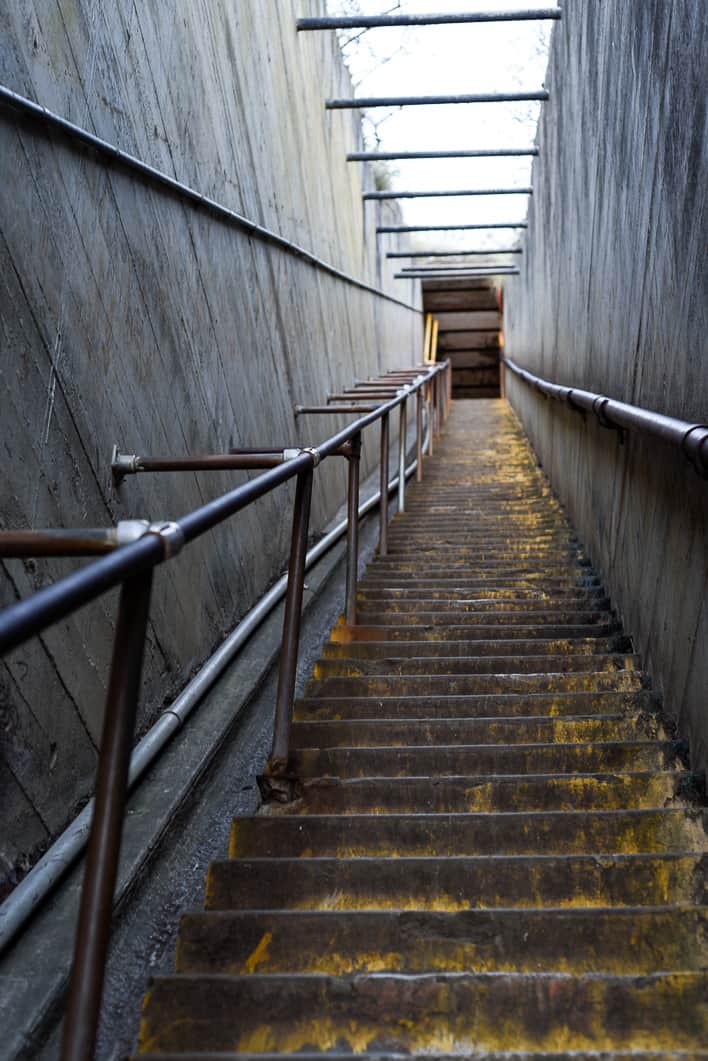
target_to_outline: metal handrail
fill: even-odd
[[[173,522],[131,521],[130,535],[137,539],[121,546],[107,531],[99,541],[113,551],[0,612],[0,653],[10,651],[58,620],[120,585],[120,596],[97,773],[95,799],[82,892],[62,1048],[62,1061],[87,1061],[93,1056],[102,992],[133,739],[154,568],[178,554],[184,546],[294,477],[297,481],[278,680],[272,751],[266,771],[270,790],[282,799],[290,797],[293,779],[290,773],[290,736],[300,629],[313,471],[327,457],[344,454],[350,461],[348,513],[347,616],[355,616],[359,504],[359,455],[362,432],[377,420],[382,420],[382,457],[386,438],[386,483],[388,474],[388,415],[399,406],[404,426],[407,398],[432,385],[439,424],[445,414],[449,389],[449,362],[414,369],[417,374],[391,397],[317,446],[287,452],[288,457],[250,482],[233,489]],[[52,532],[30,532],[25,550],[13,531],[6,540],[16,555],[31,555],[35,547],[45,555],[79,555],[81,531],[56,535],[56,552],[51,551]],[[97,532],[89,529],[82,537],[88,553],[96,548]],[[402,460],[405,483],[405,451]],[[0,532],[0,556],[4,539]]]
[[[16,92],[4,85],[0,85],[0,103],[19,111],[27,117],[45,123],[49,128],[90,149],[109,164],[117,164],[177,196],[196,208],[205,210],[221,221],[241,229],[250,236],[279,249],[346,283],[418,313],[420,309],[341,270],[295,242],[268,228],[255,222],[220,202],[134,156],[38,103]]]
[[[622,432],[629,431],[649,435],[662,440],[680,449],[684,456],[701,476],[708,476],[708,425],[690,422],[636,406],[584,389],[560,385],[536,375],[520,366],[507,357],[502,357],[502,364],[517,376],[544,396],[563,402],[576,412],[593,413],[601,426]]]

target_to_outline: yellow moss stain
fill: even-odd
[[[365,1054],[384,1037],[391,1048],[427,1054],[459,1054],[473,1050],[536,1050],[562,1054],[574,1050],[646,1050],[695,1048],[696,1041],[690,1027],[684,1027],[675,1019],[662,1023],[656,1016],[642,1025],[642,1012],[654,1010],[658,1015],[690,1003],[695,990],[690,978],[679,975],[635,989],[636,1009],[625,1027],[607,1018],[613,1004],[604,981],[585,982],[580,990],[562,979],[538,982],[535,991],[525,991],[511,1013],[506,990],[500,998],[494,978],[464,993],[460,998],[443,984],[430,984],[410,1015],[397,1014],[395,998],[387,1005],[376,1003],[377,1019],[365,1013],[373,1007],[372,998],[361,997],[362,1017],[300,1016],[287,1027],[259,1025],[238,1035],[232,1047],[238,1053],[274,1052],[293,1053],[313,1047],[322,1052],[346,1045],[346,1052]],[[703,1004],[694,1018],[694,1028],[701,1023]],[[323,996],[320,1009],[324,1009],[328,1000]]]
[[[273,938],[271,931],[266,931],[257,946],[245,961],[244,965],[247,972],[254,973],[259,966],[267,963],[269,948]]]
[[[400,953],[392,952],[364,951],[351,956],[347,956],[331,950],[329,952],[307,958],[302,963],[302,972],[309,974],[349,975],[364,973],[379,973],[384,972],[393,973],[400,972],[402,968],[402,958]]]

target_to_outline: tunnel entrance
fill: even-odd
[[[438,345],[438,359],[449,359],[452,365],[453,399],[495,398],[500,396],[500,335],[502,327],[501,292],[492,282],[478,279],[440,279],[423,281],[423,303],[425,312],[433,315],[439,322]]]

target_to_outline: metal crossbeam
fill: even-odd
[[[426,13],[414,14],[305,17],[297,20],[297,31],[349,29],[363,29],[387,27],[421,26],[522,21],[557,20],[561,18],[561,10],[556,7],[511,11],[484,11],[449,13]]]
[[[386,258],[390,259],[411,258],[437,258],[492,255],[501,254],[522,254],[522,248],[503,249],[499,248],[486,250],[480,249],[472,250],[450,251],[390,252],[386,254]]]
[[[446,224],[438,225],[386,226],[379,226],[376,230],[377,234],[421,232],[460,231],[495,229],[526,229],[529,224],[525,221],[518,222],[488,223],[479,223],[455,225]]]
[[[509,271],[518,267],[514,265],[503,263],[486,263],[483,265],[476,266],[463,264],[457,265],[427,266],[422,265],[407,267],[402,267],[402,273],[407,275],[420,273],[439,274],[464,271],[472,274],[476,272],[481,273],[491,270],[495,272],[500,271]]]
[[[374,152],[353,152],[346,155],[347,162],[362,161],[420,160],[430,159],[469,158],[515,157],[522,156],[538,156],[539,152],[537,147],[528,148],[452,150],[402,152],[404,151]]]
[[[532,92],[510,93],[485,93],[437,96],[375,97],[335,98],[325,100],[325,109],[354,109],[388,107],[419,106],[457,104],[496,103],[540,101],[548,101],[549,93],[545,90]]]
[[[499,268],[495,269],[493,268],[485,271],[465,271],[467,270],[431,274],[427,272],[422,271],[410,273],[406,272],[398,273],[394,274],[394,279],[438,279],[473,278],[500,275],[519,275],[520,271],[518,268],[510,269]]]
[[[534,190],[530,187],[523,187],[519,188],[475,189],[435,190],[411,191],[376,191],[363,193],[363,200],[379,200],[411,198],[449,197],[472,196],[518,195],[532,195]]]

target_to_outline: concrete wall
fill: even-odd
[[[0,527],[107,526],[124,517],[172,518],[245,480],[245,474],[143,476],[113,489],[109,469],[111,446],[145,454],[219,452],[230,446],[313,444],[343,424],[343,419],[293,420],[293,403],[318,401],[353,377],[411,361],[423,342],[420,314],[347,283],[204,213],[0,106],[0,397],[2,403]],[[376,209],[362,209],[362,167],[343,160],[360,139],[358,114],[324,111],[323,98],[352,92],[334,35],[295,33],[296,0],[163,0],[158,4],[88,0],[20,0],[0,7],[0,81],[316,254],[340,269],[374,286],[382,273],[375,239]],[[8,886],[67,821],[92,787],[114,620],[114,594],[67,619],[0,663],[0,801],[4,828],[0,846],[0,890]],[[156,578],[139,726],[145,726],[285,566],[293,489],[287,486],[191,547]],[[8,561],[0,565],[0,603],[9,603],[56,579],[77,563]],[[344,498],[345,468],[333,460],[316,474],[312,532],[320,531]],[[377,444],[372,436],[364,463],[367,471]],[[390,288],[404,300],[413,286]]]
[[[507,353],[525,367],[557,382],[578,386],[691,421],[708,422],[708,201],[707,162],[708,23],[704,5],[693,0],[567,0],[553,39],[548,82],[552,95],[541,120],[522,276],[505,284],[505,337]],[[676,450],[633,436],[622,445],[617,435],[553,402],[544,399],[507,373],[509,395],[549,476],[604,577],[615,602],[683,737],[689,738],[693,766],[704,770],[708,757],[708,488]]]

